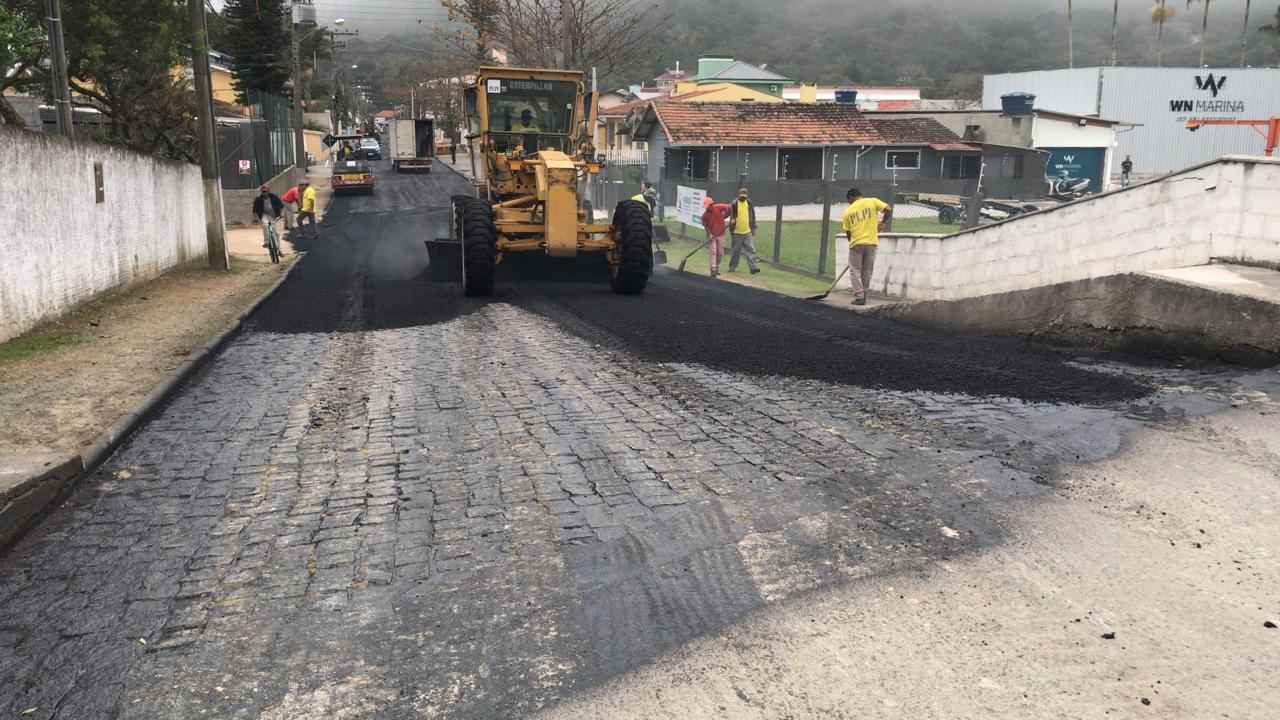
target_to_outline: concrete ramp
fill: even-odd
[[[1167,357],[1190,356],[1255,366],[1269,366],[1280,362],[1280,270],[1230,264],[1212,264],[1148,272],[1123,274],[957,300],[906,302],[876,307],[870,312],[920,325],[982,333],[1023,335],[1054,343]]]

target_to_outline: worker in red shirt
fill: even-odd
[[[294,228],[294,219],[297,208],[301,202],[299,188],[293,185],[281,198],[286,210],[285,221],[286,230]],[[295,206],[290,209],[290,205]]]
[[[719,266],[725,252],[724,245],[725,235],[727,228],[727,220],[731,213],[731,207],[726,203],[716,203],[709,195],[704,202],[704,212],[702,216],[702,223],[708,235],[708,249],[710,268],[710,277],[717,277],[719,273]]]

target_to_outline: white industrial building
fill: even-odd
[[[983,78],[983,109],[1001,109],[1001,96],[1019,91],[1036,95],[1035,105],[1063,112],[1104,117],[1133,123],[1137,126],[1117,133],[1114,158],[1132,157],[1137,175],[1165,173],[1230,154],[1261,155],[1264,145],[1262,137],[1248,126],[1210,126],[1193,133],[1186,129],[1187,120],[1217,118],[1263,120],[1280,115],[1280,68],[1199,68],[1095,67],[988,75]]]

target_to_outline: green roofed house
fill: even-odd
[[[778,97],[782,97],[784,86],[794,83],[791,79],[762,67],[739,61],[730,57],[708,56],[698,60],[698,73],[695,80],[699,85],[722,83],[728,83],[751,88]]]

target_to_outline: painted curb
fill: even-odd
[[[27,518],[18,520],[19,526],[10,533],[4,533],[4,541],[0,545],[0,551],[5,550],[43,520],[50,510],[65,501],[84,479],[94,473],[127,438],[144,423],[153,417],[161,406],[188,380],[207,364],[209,360],[242,330],[247,320],[276,293],[306,259],[307,253],[299,253],[297,258],[281,276],[243,312],[200,350],[177,368],[145,397],[134,411],[116,422],[77,455],[72,455],[70,459],[78,464],[76,474],[65,481],[57,492],[49,495],[40,509],[28,514]],[[4,518],[0,515],[0,530],[4,524]],[[33,477],[31,482],[38,482],[39,477]]]

